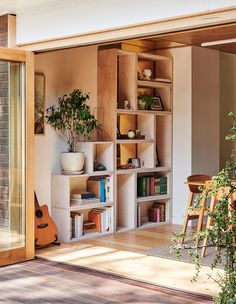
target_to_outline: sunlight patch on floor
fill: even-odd
[[[118,250],[102,246],[96,246],[88,244],[74,245],[66,247],[66,244],[63,244],[63,248],[59,248],[56,250],[50,250],[45,253],[38,251],[36,256],[41,256],[50,260],[58,262],[65,262],[69,264],[83,266],[98,270],[114,273],[134,279],[179,289],[211,295],[215,295],[218,291],[218,287],[212,280],[208,279],[208,273],[211,273],[211,268],[203,266],[197,282],[192,284],[190,281],[194,273],[194,265],[187,263],[160,258],[132,252],[128,251]],[[215,276],[217,271],[223,272],[218,270],[213,272]]]

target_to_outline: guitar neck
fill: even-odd
[[[40,207],[37,197],[36,192],[34,192],[34,196],[35,208],[36,210],[40,209]]]

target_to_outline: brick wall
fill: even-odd
[[[9,161],[8,128],[8,68],[8,64],[0,60],[0,226],[8,226],[9,222],[8,208],[9,200],[9,186],[8,171]],[[0,47],[8,47],[8,17],[9,16],[5,15],[0,17]]]

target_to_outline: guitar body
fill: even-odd
[[[48,245],[56,241],[57,241],[57,228],[55,224],[49,214],[47,205],[41,205],[43,206],[36,205],[35,216],[35,245],[38,246],[43,246]]]

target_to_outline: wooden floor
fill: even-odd
[[[124,304],[133,303],[149,304],[154,303],[164,303],[175,304],[179,303],[186,304],[209,304],[213,302],[207,298],[176,291],[165,288],[137,282],[94,271],[87,270],[76,266],[69,266],[45,260],[36,259],[36,260],[26,262],[1,268],[0,277],[0,303],[12,304],[27,303],[41,304],[43,303],[88,304],[113,304],[120,303]]]
[[[155,247],[167,244],[171,244],[172,232],[180,231],[181,226],[173,225],[165,225],[157,227],[115,234],[75,243],[65,244],[44,249],[37,250],[36,255],[50,260],[66,263],[72,265],[77,265],[105,272],[117,274],[124,277],[181,290],[186,290],[192,292],[215,296],[218,291],[218,287],[212,280],[208,279],[208,274],[216,275],[216,270],[212,273],[210,268],[203,266],[197,283],[192,283],[191,280],[194,273],[194,265],[182,262],[169,260],[157,257],[145,255],[145,250]]]

